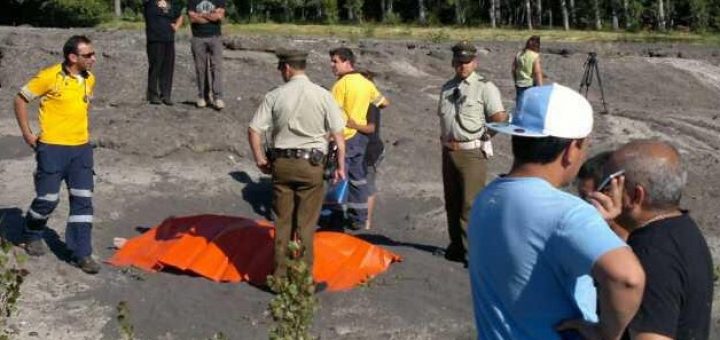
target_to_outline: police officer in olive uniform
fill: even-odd
[[[469,214],[474,197],[484,187],[486,179],[486,161],[492,154],[492,147],[490,143],[490,135],[485,126],[486,122],[500,122],[507,121],[508,117],[502,104],[499,90],[492,82],[475,72],[477,65],[476,55],[477,49],[467,41],[462,41],[452,47],[453,56],[452,63],[456,76],[443,85],[439,100],[438,113],[440,119],[442,151],[442,166],[445,202],[450,243],[445,252],[445,258],[452,261],[466,262],[467,247],[467,229]]]
[[[264,173],[272,174],[273,192],[273,210],[276,217],[275,254],[274,261],[275,265],[274,276],[278,278],[287,276],[287,247],[292,235],[298,236],[304,249],[303,258],[312,271],[314,229],[318,220],[325,193],[323,176],[329,133],[338,145],[338,164],[334,175],[336,181],[345,178],[345,166],[344,162],[345,146],[343,131],[345,124],[340,109],[328,91],[310,81],[305,72],[307,53],[293,50],[281,50],[276,53],[279,60],[277,67],[285,83],[268,93],[252,118],[248,132],[249,140],[257,167]],[[272,139],[267,155],[262,146],[262,135],[266,131]]]

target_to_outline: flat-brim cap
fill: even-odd
[[[568,139],[581,139],[586,137],[591,133],[593,126],[593,112],[590,103],[579,93],[569,88],[556,84],[533,87],[524,92],[510,123],[488,123],[488,128],[498,132],[517,136],[532,137],[546,137],[550,136]]]
[[[464,40],[459,42],[452,47],[453,57],[453,61],[459,61],[464,63],[472,61],[476,57],[477,53],[477,48],[468,41]]]
[[[304,51],[292,49],[279,49],[275,52],[279,62],[302,61],[306,61],[308,53]]]

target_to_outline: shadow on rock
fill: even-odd
[[[415,243],[405,242],[401,242],[391,239],[384,235],[376,234],[356,234],[354,236],[364,240],[375,245],[386,246],[398,246],[415,248],[415,249],[433,254],[437,253],[445,249],[435,246]]]
[[[242,198],[251,205],[255,213],[262,216],[268,220],[273,220],[272,215],[272,184],[269,177],[262,177],[256,182],[244,171],[236,171],[228,173],[232,178],[241,183],[245,184],[245,186],[242,190]]]
[[[72,262],[72,252],[67,248],[66,243],[62,241],[58,233],[54,230],[50,228],[45,228],[43,234],[43,238],[51,252],[60,260],[68,263]]]
[[[23,233],[25,222],[22,210],[16,207],[12,208],[6,208],[0,209],[0,236],[6,240],[16,245],[24,244]],[[66,262],[72,261],[71,253],[56,231],[45,227],[42,233],[45,242],[52,253],[59,259]]]
[[[21,209],[16,207],[11,208],[4,208],[0,209],[0,237],[16,245],[17,245],[23,242],[22,234],[24,223],[25,223],[23,213]]]

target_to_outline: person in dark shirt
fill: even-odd
[[[173,105],[172,96],[172,86],[175,58],[175,47],[174,43],[175,33],[182,25],[183,19],[181,15],[182,11],[182,3],[177,0],[144,0],[144,14],[146,29],[148,64],[149,63],[148,77],[147,100],[152,104],[160,104]]]
[[[375,203],[378,189],[376,182],[379,166],[384,157],[384,145],[380,137],[381,109],[376,106],[371,104],[368,110],[368,124],[374,127],[373,132],[368,135],[369,139],[366,151],[365,160],[367,168],[368,196],[368,217],[366,223],[365,229],[371,229]]]
[[[713,295],[713,265],[710,251],[700,230],[688,213],[678,208],[685,181],[685,175],[678,151],[668,143],[652,140],[639,140],[627,144],[613,153],[607,166],[606,174],[625,169],[625,187],[623,195],[622,211],[615,221],[630,232],[628,243],[636,254],[646,273],[646,285],[641,306],[628,328],[625,339],[708,339]]]
[[[222,98],[222,53],[223,47],[221,37],[221,23],[225,16],[226,0],[188,0],[188,14],[191,25],[192,38],[191,47],[195,65],[198,91],[198,97],[195,104],[201,108],[207,106],[207,98],[212,106],[219,110],[224,108],[225,104]]]

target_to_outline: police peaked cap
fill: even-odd
[[[469,42],[465,40],[459,42],[452,47],[453,56],[453,60],[463,62],[463,63],[472,61],[476,56],[477,52],[477,48]]]
[[[279,62],[302,61],[306,61],[308,53],[303,51],[297,50],[283,49],[279,49],[275,52]]]

